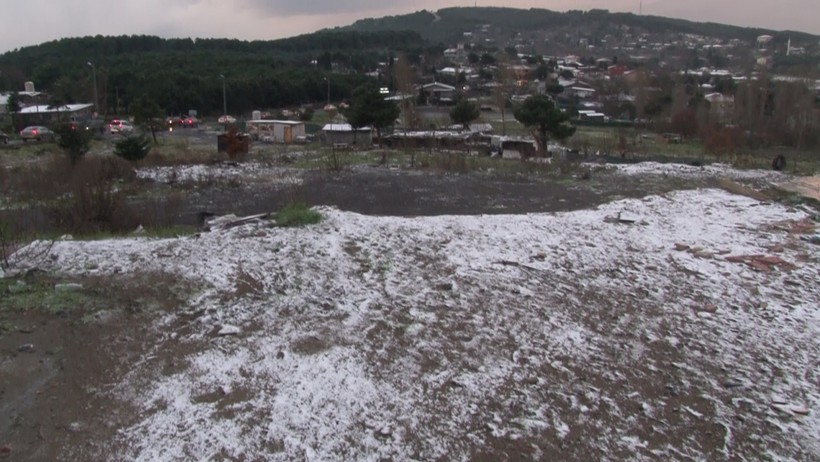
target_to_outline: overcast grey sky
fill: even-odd
[[[406,13],[424,9],[433,10],[450,6],[472,6],[474,1],[388,0],[148,0],[126,1],[98,0],[1,0],[0,5],[0,52],[64,37],[92,35],[118,35],[145,34],[166,37],[222,37],[244,39],[272,39],[308,33],[326,27],[346,25],[362,18]],[[758,0],[643,0],[643,13],[749,26],[797,30],[820,34],[820,0],[772,0],[765,2]],[[638,12],[640,0],[496,0],[495,2],[477,1],[479,7],[496,5],[525,8],[535,7],[556,10],[601,8],[617,11]]]

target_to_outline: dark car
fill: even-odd
[[[104,133],[108,127],[108,126],[103,119],[95,118],[87,118],[83,119],[72,120],[71,125],[72,129],[82,129],[89,132],[98,133]]]
[[[194,116],[181,116],[177,117],[170,117],[166,119],[166,123],[169,129],[178,128],[196,128],[198,125],[198,119]]]

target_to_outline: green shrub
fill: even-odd
[[[282,208],[276,215],[276,222],[277,226],[286,227],[295,227],[304,226],[317,223],[321,221],[322,217],[320,213],[312,209],[304,203],[290,203]]]
[[[89,150],[92,136],[89,131],[80,129],[72,124],[63,124],[58,127],[56,131],[59,137],[58,145],[62,148],[69,158],[72,166],[76,165]]]
[[[138,162],[147,156],[151,149],[151,141],[141,134],[136,136],[129,136],[115,142],[114,149],[114,154],[122,158],[131,162]]]

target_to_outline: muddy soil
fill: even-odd
[[[196,225],[199,211],[208,211],[218,215],[232,213],[240,216],[274,211],[289,202],[302,201],[310,205],[335,206],[342,210],[371,215],[410,216],[503,214],[558,212],[590,208],[617,199],[663,193],[678,189],[687,189],[714,185],[708,180],[684,180],[657,176],[627,177],[608,171],[596,171],[589,180],[578,179],[572,174],[548,176],[519,174],[471,173],[467,174],[393,170],[378,167],[362,166],[339,172],[318,171],[304,171],[302,184],[295,186],[252,185],[230,188],[219,185],[193,190],[186,199],[176,224]]]
[[[173,285],[159,284],[161,277],[152,275],[134,277],[54,279],[41,273],[34,273],[18,279],[10,285],[7,279],[0,288],[0,460],[28,461],[87,460],[86,455],[112,449],[110,444],[116,431],[135,417],[133,410],[107,396],[106,392],[135,364],[143,359],[158,337],[151,328],[159,312],[174,308],[179,302],[173,292]],[[60,284],[79,284],[66,293],[54,288]]]

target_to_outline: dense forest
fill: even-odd
[[[330,78],[330,92],[334,100],[349,97],[353,89],[367,79],[363,74],[373,69],[396,53],[418,56],[428,52],[426,42],[415,32],[380,31],[376,32],[324,31],[291,38],[271,41],[246,41],[223,39],[166,39],[150,36],[136,36],[67,38],[9,52],[0,56],[0,89],[22,89],[25,81],[33,81],[37,90],[48,92],[52,103],[91,102],[93,92],[93,75],[97,80],[100,106],[109,114],[127,112],[129,103],[142,95],[150,97],[171,115],[195,109],[204,114],[216,114],[222,112],[222,84],[224,79],[230,112],[241,113],[254,109],[288,106],[324,101],[327,96],[327,78]]]

